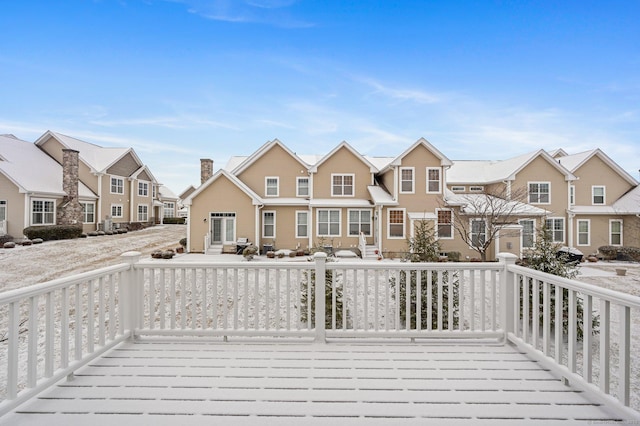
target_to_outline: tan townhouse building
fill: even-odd
[[[510,252],[520,256],[533,246],[538,231],[545,223],[555,243],[563,246],[576,247],[589,254],[604,244],[623,244],[625,236],[639,245],[631,230],[638,229],[639,202],[630,197],[639,184],[599,150],[590,155],[559,157],[559,151],[552,154],[540,150],[501,161],[452,161],[422,137],[396,157],[374,157],[361,155],[345,141],[325,155],[297,155],[277,139],[265,144],[250,156],[232,157],[225,166],[213,174],[213,160],[201,159],[201,185],[183,201],[188,208],[188,250],[194,252],[234,252],[238,239],[246,239],[263,249],[308,249],[318,246],[330,247],[334,250],[353,250],[365,256],[380,254],[386,257],[400,257],[407,251],[407,239],[413,238],[416,222],[427,221],[439,242],[443,253],[458,252],[462,260],[478,258],[477,246],[486,242],[486,256],[490,261],[499,252]],[[499,198],[509,209],[508,214],[497,209],[492,216],[480,211],[488,202]],[[602,191],[611,196],[601,205],[588,204],[588,200],[599,202]],[[462,238],[459,224],[468,225],[467,238]],[[581,176],[601,176],[595,180]],[[588,238],[584,236],[587,222]]]
[[[64,224],[81,224],[85,232],[123,226],[138,222],[152,222],[157,218],[162,218],[165,211],[164,204],[160,199],[159,184],[148,168],[140,159],[132,148],[113,148],[103,147],[47,130],[35,143],[20,140],[12,135],[0,135],[0,234],[8,234],[16,238],[21,238],[25,227]],[[177,205],[177,197],[170,196],[172,202]]]

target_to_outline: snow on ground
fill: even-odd
[[[0,248],[0,292],[47,281],[57,278],[116,264],[121,263],[120,254],[129,251],[139,251],[146,255],[157,249],[178,248],[180,238],[186,237],[186,227],[182,225],[158,225],[138,231],[129,232],[125,234],[109,235],[68,240],[50,241],[30,246],[17,246],[12,249],[6,249]]]

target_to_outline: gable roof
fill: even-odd
[[[272,141],[267,142],[263,145],[249,157],[232,157],[237,161],[243,158],[238,164],[234,164],[234,166],[230,171],[235,175],[240,174],[253,164],[257,160],[276,146],[281,148],[297,161],[307,170],[310,165],[306,163],[280,141],[277,138]]]
[[[196,188],[192,185],[190,185],[182,191],[178,196],[179,199],[183,200],[186,198],[196,190]]]
[[[225,177],[252,199],[253,205],[260,205],[264,204],[260,196],[252,190],[233,174],[223,169],[220,169],[215,173],[204,183],[186,198],[183,202],[186,205],[191,205],[194,198],[195,198],[209,186],[221,177]]]
[[[48,130],[34,143],[40,147],[50,137],[54,138],[65,147],[79,151],[79,158],[93,171],[97,173],[104,173],[110,167],[126,155],[130,153],[138,164],[142,166],[143,164],[132,148],[127,148],[103,147],[90,143],[62,134]]]
[[[351,152],[355,156],[359,159],[366,165],[370,168],[370,173],[375,173],[379,171],[378,168],[358,152],[345,141],[343,141],[339,144],[332,150],[313,165],[309,170],[311,173],[316,173],[319,166],[325,162],[341,149],[344,148]]]
[[[545,160],[565,176],[565,180],[575,180],[576,178],[569,170],[564,167],[544,150],[539,150],[505,160],[470,160],[454,161],[453,166],[447,171],[447,184],[486,184],[495,183],[507,180],[514,180],[517,174],[529,164],[539,157]]]
[[[389,168],[393,166],[397,166],[401,165],[402,159],[419,146],[423,146],[440,160],[441,166],[446,167],[452,166],[452,161],[436,148],[429,142],[424,138],[420,138],[406,150],[387,164],[381,171],[384,172]]]
[[[628,213],[629,214],[640,214],[640,184],[629,191],[613,203],[612,207],[614,211],[618,214]]]
[[[445,203],[450,206],[459,206],[461,213],[471,215],[481,212],[488,213],[492,206],[499,206],[498,214],[502,211],[506,212],[510,215],[521,216],[543,216],[549,213],[547,210],[525,203],[515,200],[506,200],[487,194],[456,194],[448,190],[445,193]],[[490,199],[497,200],[491,202]]]
[[[591,158],[596,157],[600,158],[601,160],[615,171],[632,186],[638,185],[637,181],[602,151],[599,148],[571,155],[560,157],[557,159],[561,164],[573,173],[577,171],[581,166],[588,162]]]
[[[41,194],[48,194],[54,196],[63,196],[67,194],[63,191],[63,169],[61,165],[34,144],[11,136],[4,135],[0,137],[0,155],[3,159],[0,163],[0,172],[16,185],[21,193],[31,192]],[[83,183],[79,181],[78,190],[78,196],[84,198],[96,198],[95,194]]]
[[[170,200],[177,200],[178,196],[172,191],[167,187],[163,185],[159,185],[158,192],[161,199],[165,200],[169,199]]]

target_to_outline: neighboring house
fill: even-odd
[[[158,198],[157,189],[159,185],[149,169],[140,159],[132,148],[119,148],[103,147],[47,130],[34,144],[60,164],[64,148],[79,151],[79,178],[97,197],[94,206],[90,207],[94,209],[96,225],[93,229],[112,226],[117,227],[136,222],[152,223],[163,216],[164,205]]]
[[[182,217],[186,219],[188,215],[188,208],[184,205],[184,201],[197,189],[192,185],[190,185],[178,195],[178,214],[177,212],[178,217]],[[210,165],[213,166],[213,161]]]
[[[158,197],[159,201],[163,204],[163,211],[162,215],[156,217],[156,223],[162,223],[163,218],[173,218],[178,217],[178,205],[179,197],[167,187],[161,184],[158,188]]]
[[[563,245],[576,246],[574,211],[570,210],[571,197],[577,193],[574,187],[581,172],[580,167],[570,167],[542,150],[501,161],[451,161],[425,139],[420,139],[396,157],[364,157],[344,141],[325,156],[297,155],[277,139],[265,144],[250,156],[231,158],[225,167],[213,173],[213,160],[201,159],[201,185],[186,198],[184,203],[188,208],[188,250],[193,252],[234,251],[237,239],[245,238],[262,248],[289,249],[331,246],[334,250],[358,248],[369,256],[377,251],[385,256],[398,256],[407,249],[407,239],[413,236],[416,223],[426,220],[435,232],[443,252],[459,252],[463,259],[478,257],[478,253],[456,234],[453,220],[461,218],[469,223],[474,241],[481,241],[488,224],[478,218],[478,207],[491,201],[491,194],[500,194],[509,200],[512,215],[507,223],[496,217],[500,232],[487,253],[491,259],[500,251],[521,255],[534,245],[537,230],[546,222],[554,241]],[[637,194],[637,183],[605,156],[595,155],[602,163],[590,159],[589,166],[608,176],[603,184],[612,196],[608,216],[603,214],[612,225],[607,231],[607,240],[621,241],[629,235],[627,221],[637,224],[640,207],[631,194]],[[587,252],[594,252],[603,237],[594,238],[595,218],[584,216],[592,222],[589,246],[584,246]],[[624,229],[615,225],[622,216],[625,224]],[[565,151],[557,150],[553,155],[566,156]],[[602,185],[589,182],[589,188]]]
[[[23,237],[23,229],[30,226],[61,224],[77,224],[82,223],[85,230],[95,230],[96,217],[94,207],[98,196],[86,185],[78,180],[78,152],[72,149],[60,150],[60,163],[55,161],[33,143],[21,140],[12,135],[0,135],[0,234],[7,234],[17,238]]]
[[[636,216],[639,212],[640,198],[637,188],[638,182],[598,148],[596,149],[572,155],[564,153],[556,154],[557,160],[578,178],[571,185],[568,210],[569,236],[568,244],[586,253],[595,252],[598,247],[606,245],[621,246],[625,244],[625,236],[629,237],[628,242],[636,241],[630,245],[638,245],[638,220]]]

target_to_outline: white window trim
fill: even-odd
[[[529,250],[534,248],[537,238],[536,225],[536,221],[533,219],[519,219],[518,224],[523,227],[522,228],[520,240],[520,245],[521,249],[525,249]],[[524,222],[533,222],[533,230],[532,241],[534,245],[534,246],[530,247],[525,247],[524,244],[524,226],[521,224]]]
[[[296,196],[299,197],[310,197],[310,178],[308,177],[296,177]],[[307,182],[307,194],[300,194],[299,189],[300,191],[300,181],[302,180],[306,180]]]
[[[567,234],[567,229],[566,221],[564,217],[547,217],[545,220],[545,226],[547,220],[553,220],[551,221],[561,220],[563,224],[563,230],[562,228],[563,233],[563,237],[562,241],[557,241],[553,239],[553,235],[554,229],[548,229],[547,227],[547,232],[551,232],[552,234],[552,242],[555,243],[564,243],[566,242]]]
[[[39,226],[56,225],[56,219],[57,203],[55,199],[37,198],[32,198],[30,205],[30,222],[32,226]],[[45,203],[53,203],[53,222],[45,222],[44,220],[45,214],[44,209],[42,213],[43,217],[43,223],[33,223],[33,217],[34,213],[33,206],[34,201],[43,201],[43,210]]]
[[[124,209],[122,204],[111,204],[110,209],[110,214],[112,218],[123,218],[124,216]],[[121,214],[117,216],[115,215],[113,215],[113,209],[114,207],[118,207],[120,208],[120,212]]]
[[[279,195],[279,177],[277,176],[266,176],[265,179],[265,197],[278,197]],[[276,194],[274,195],[272,194],[268,194],[268,181],[271,179],[275,179],[276,183]]]
[[[441,208],[437,208],[436,210],[435,231],[436,238],[439,240],[453,240],[455,236],[454,234],[455,232],[453,224],[454,224],[454,213],[452,209]],[[443,237],[439,236],[439,232],[438,212],[441,211],[447,211],[451,212],[451,236],[447,236]]]
[[[387,210],[387,224],[386,229],[387,227],[387,239],[393,239],[397,240],[406,238],[406,227],[407,223],[406,210],[405,208],[390,208],[388,209]],[[391,211],[402,211],[403,217],[403,231],[402,236],[391,236],[390,233],[391,224],[390,221],[390,215]]]
[[[591,199],[592,205],[606,205],[606,187],[603,185],[593,185],[592,188],[591,195]],[[595,203],[595,189],[598,188],[602,188],[603,192],[602,196],[603,198],[603,202],[601,203]]]
[[[356,237],[360,235],[360,231],[355,235],[350,234],[350,227],[351,223],[350,218],[350,213],[353,211],[357,211],[359,214],[358,219],[359,217],[358,224],[360,229],[362,224],[360,221],[360,214],[363,210],[369,212],[370,220],[369,224],[370,228],[369,234],[365,234],[365,236],[370,237],[373,235],[373,213],[371,209],[347,209],[347,236],[352,237]]]
[[[439,167],[427,167],[426,170],[426,175],[425,180],[426,186],[425,190],[427,194],[437,194],[442,192],[442,186],[443,176],[442,169]],[[438,180],[438,190],[436,191],[429,191],[429,171],[431,171],[432,170],[437,170],[438,172],[439,179]]]
[[[110,194],[114,194],[123,195],[125,192],[125,178],[120,176],[117,176],[113,175],[115,176],[110,176],[109,183]],[[114,186],[112,182],[113,178],[121,181],[122,183],[121,188],[122,186],[122,192],[114,192],[113,190],[113,186]]]
[[[136,210],[137,215],[136,216],[138,222],[148,222],[150,217],[149,214],[149,205],[147,204],[138,204]],[[146,207],[146,219],[141,219],[140,207]]]
[[[454,192],[466,192],[466,186],[457,185],[453,185],[452,187],[451,185],[451,191]]]
[[[486,242],[487,240],[487,228],[488,230],[487,221],[484,219],[472,218],[470,219],[469,220],[469,242],[473,242],[473,222],[477,222],[476,221],[485,223],[484,224],[484,234],[484,236],[485,234],[483,246]],[[472,249],[481,247],[475,247],[471,244],[469,244],[469,248]]]
[[[316,237],[342,237],[342,209],[328,208],[320,208],[316,210]],[[325,210],[329,212],[328,218],[330,218],[330,211],[336,211],[339,213],[338,220],[338,227],[339,231],[337,235],[329,234],[331,233],[324,234],[320,234],[319,228],[320,224],[319,219],[319,212]],[[330,231],[330,225],[327,230]],[[328,222],[329,225],[332,223]]]
[[[550,205],[552,196],[551,197],[552,191],[551,182],[547,181],[529,181],[531,182],[527,182],[527,201],[529,204],[538,205]],[[536,185],[544,184],[548,185],[548,198],[549,198],[548,202],[532,202],[531,199],[530,185],[532,184],[538,184]]]
[[[591,234],[591,226],[590,219],[577,219],[576,222],[576,245],[579,246],[590,246],[591,244],[590,240]],[[585,244],[580,243],[580,222],[587,222],[587,243]]]
[[[150,182],[146,181],[143,181],[139,180],[138,183],[138,196],[141,197],[149,197],[149,193],[150,193],[149,189],[150,187]],[[146,185],[146,195],[142,194],[141,191],[141,185]]]
[[[296,238],[308,238],[309,234],[309,211],[307,210],[296,210],[295,213],[295,232]],[[307,229],[306,235],[302,235],[298,234],[299,226],[303,224],[299,222],[299,213],[304,213],[306,216],[306,231]]]
[[[330,179],[332,180],[330,181],[331,187],[331,196],[334,197],[344,197],[351,198],[355,197],[356,189],[356,183],[355,174],[351,173],[332,173]],[[344,195],[344,180],[343,178],[342,190],[343,188],[342,193],[343,194],[339,195],[334,194],[334,187],[333,180],[335,176],[343,176],[341,177],[351,176],[352,178],[352,194],[350,195]]]
[[[399,170],[399,193],[404,194],[414,194],[415,192],[415,167],[400,167]],[[402,174],[403,170],[410,170],[411,172],[411,190],[409,191],[403,191],[402,186],[403,188],[403,183]]]
[[[276,218],[277,214],[276,211],[272,210],[267,210],[262,212],[262,238],[268,238],[275,239],[276,237]],[[266,235],[265,232],[265,217],[267,213],[273,214],[273,235]]]
[[[96,223],[96,204],[95,202],[81,201],[80,204],[83,205],[93,205],[93,212],[94,220],[91,222],[86,222],[85,220],[86,216],[86,212],[83,207],[82,216],[83,220],[83,224],[92,224]]]
[[[610,219],[609,222],[609,245],[619,247],[624,245],[623,236],[624,235],[623,231],[624,221],[621,219]],[[620,224],[620,244],[613,244],[611,239],[612,233],[612,223],[614,222],[619,222]]]

